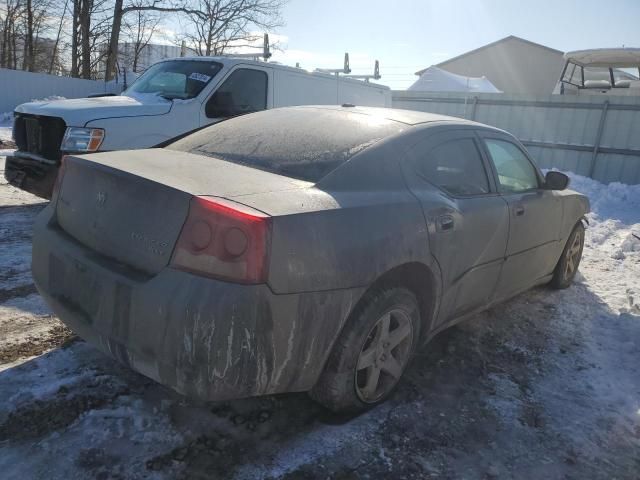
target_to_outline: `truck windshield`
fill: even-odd
[[[188,99],[196,97],[221,69],[223,64],[209,61],[201,61],[176,60],[160,62],[152,66],[127,89],[123,94],[134,93],[145,93],[156,94],[168,99]]]

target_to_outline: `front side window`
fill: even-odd
[[[425,157],[418,160],[417,170],[420,176],[454,196],[485,194],[489,192],[489,186],[487,177],[480,154],[473,139],[468,138],[447,141],[433,148]]]
[[[511,142],[493,139],[486,139],[485,142],[492,161],[498,174],[499,186],[499,190],[504,193],[509,193],[520,192],[539,188],[537,172],[534,167],[521,149]]]
[[[155,94],[171,100],[176,99],[184,100],[194,98],[199,95],[206,85],[212,80],[222,67],[221,63],[205,61],[174,60],[161,62],[152,66],[127,89],[123,94],[135,97],[135,94]]]
[[[208,102],[205,108],[206,114],[208,118],[226,118],[255,112],[265,110],[267,106],[267,85],[268,81],[266,72],[260,70],[248,69],[238,69],[233,72],[216,91]]]

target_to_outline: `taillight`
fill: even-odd
[[[177,241],[171,260],[171,267],[201,275],[243,283],[262,283],[266,281],[268,265],[268,253],[270,238],[270,219],[267,215],[239,204],[221,199],[204,197],[193,197],[190,204],[188,216]]]
[[[67,156],[63,156],[59,167],[53,188],[52,193],[52,199],[56,199],[60,189],[64,174],[66,170],[66,160]]]

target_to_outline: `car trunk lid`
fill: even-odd
[[[158,149],[118,152],[109,152],[77,157],[66,157],[65,170],[56,205],[57,222],[60,228],[91,250],[148,274],[155,274],[168,264],[174,247],[187,216],[191,197],[198,195],[232,198],[261,192],[276,191],[306,187],[308,183],[212,158]]]

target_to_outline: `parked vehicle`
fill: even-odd
[[[640,96],[640,48],[615,48],[611,49],[594,49],[569,52],[564,55],[565,64],[559,80],[553,93],[558,94],[587,95],[607,95]]]
[[[18,151],[6,161],[5,176],[10,184],[49,199],[61,157],[66,154],[146,148],[162,145],[203,127],[234,116],[276,107],[310,104],[332,104],[351,103],[368,106],[391,106],[391,95],[388,87],[351,78],[319,72],[310,73],[302,69],[241,58],[221,57],[192,57],[167,60],[153,65],[121,95],[27,103],[15,109],[14,133]]]
[[[568,177],[553,170],[543,177],[519,141],[504,131],[470,121],[420,112],[377,108],[313,106],[276,109],[231,119],[188,136],[163,149],[135,150],[66,157],[51,202],[37,217],[33,238],[32,274],[37,288],[59,318],[81,336],[130,367],[186,395],[212,400],[309,390],[313,398],[335,411],[361,409],[381,402],[392,392],[416,349],[440,331],[492,305],[541,283],[564,289],[572,282],[580,261],[584,238],[583,216],[590,210],[587,198],[567,189]]]

